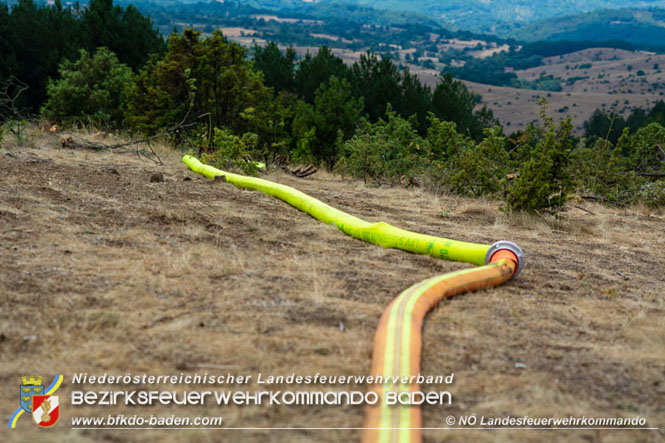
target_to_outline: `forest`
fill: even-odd
[[[598,112],[590,116],[585,137],[575,137],[570,119],[557,122],[548,114],[546,100],[541,101],[541,115],[524,131],[508,135],[480,99],[448,72],[432,90],[391,60],[368,51],[349,66],[324,46],[300,59],[292,48],[281,49],[275,42],[249,49],[227,39],[220,31],[182,30],[163,39],[150,19],[131,6],[123,8],[107,0],[92,0],[87,8],[65,8],[59,0],[53,6],[38,6],[31,0],[21,0],[10,7],[0,4],[0,27],[9,30],[0,37],[0,100],[3,137],[16,137],[30,120],[43,119],[65,126],[101,128],[137,136],[161,134],[177,146],[219,167],[256,175],[258,160],[269,165],[279,158],[294,164],[312,163],[375,186],[405,185],[423,187],[433,192],[504,199],[506,211],[559,214],[573,195],[615,205],[642,204],[653,207],[665,206],[665,132],[662,102],[625,122],[612,113]],[[538,56],[526,51],[524,64],[536,63]]]

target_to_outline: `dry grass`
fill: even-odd
[[[73,372],[175,374],[194,371],[222,374],[365,374],[369,371],[373,333],[381,312],[400,291],[422,279],[468,266],[381,248],[354,240],[271,197],[197,177],[179,162],[179,154],[163,147],[159,151],[166,165],[160,167],[127,154],[58,150],[56,138],[44,135],[32,141],[31,147],[0,152],[0,378],[2,415],[8,418],[16,406],[19,375],[64,373],[66,384],[60,391],[67,396]],[[435,375],[456,372],[452,407],[426,407],[424,425],[441,427],[447,414],[562,416],[645,416],[657,432],[564,431],[436,432],[426,432],[427,441],[541,441],[652,441],[662,437],[665,359],[665,304],[663,215],[579,203],[595,215],[570,207],[563,221],[505,215],[498,210],[499,202],[433,196],[420,190],[372,188],[322,172],[302,181],[275,171],[269,178],[295,187],[352,214],[418,231],[457,239],[486,243],[501,239],[517,240],[527,254],[527,266],[520,278],[501,287],[448,300],[429,316],[424,331],[423,373]],[[65,404],[63,422],[47,438],[71,441],[217,441],[221,439],[256,441],[338,441],[359,438],[357,431],[182,431],[73,431],[65,423],[75,411],[83,415],[134,414],[136,409],[88,408],[77,410]],[[153,408],[154,413],[223,416],[226,426],[361,426],[363,410],[357,407],[251,407]],[[16,431],[4,435],[11,441],[44,438],[25,416]],[[165,183],[148,182],[155,169],[164,172]]]
[[[486,105],[500,121],[508,133],[525,129],[528,124],[537,118],[539,107],[538,102],[543,96],[549,101],[549,113],[556,118],[566,118],[570,116],[574,125],[575,133],[582,134],[584,123],[597,108],[627,118],[634,108],[650,108],[659,100],[663,100],[665,75],[661,68],[665,66],[665,56],[639,51],[634,52],[614,49],[592,48],[558,57],[544,59],[546,65],[516,72],[519,78],[531,81],[543,74],[562,79],[562,92],[553,92],[496,86],[464,81],[471,91],[482,96],[483,101],[479,106]],[[417,66],[410,66],[412,73],[416,74],[423,83],[434,89],[440,80],[438,71],[424,69]],[[579,79],[568,85],[565,80],[574,78]],[[658,90],[653,88],[654,83],[660,85]],[[638,71],[643,71],[644,75],[638,75]],[[592,68],[584,66],[590,63]]]
[[[537,91],[485,85],[469,82],[465,82],[470,89],[483,97],[483,104],[487,105],[505,126],[509,122],[508,132],[522,129],[538,115],[538,100],[545,95],[549,102],[550,113],[557,117],[564,118],[570,116],[578,134],[583,131],[583,124],[597,108],[610,112],[615,112],[626,119],[634,108],[650,109],[658,100],[664,100],[662,87],[665,77],[665,73],[659,68],[665,65],[665,56],[641,51],[630,51],[601,48],[592,48],[562,56],[547,58],[544,66],[516,72],[519,78],[531,81],[543,75],[551,75],[562,80],[562,92]],[[571,84],[567,84],[567,79],[578,79]],[[654,89],[654,84],[661,85],[658,89]]]

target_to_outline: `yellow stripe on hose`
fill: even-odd
[[[458,241],[406,231],[384,222],[371,223],[343,212],[288,186],[279,184],[263,179],[235,174],[223,171],[202,163],[197,158],[185,154],[183,161],[193,171],[211,179],[221,176],[225,177],[227,182],[239,187],[258,190],[278,198],[328,224],[332,224],[350,236],[388,248],[394,248],[425,255],[430,255],[436,258],[465,262],[480,265],[485,264],[485,256],[490,246],[486,245]]]
[[[385,344],[381,347],[375,347],[373,358],[383,358],[382,375],[386,377],[409,377],[420,372],[420,353],[415,354],[413,347],[421,348],[420,338],[416,344],[412,342],[413,333],[418,332],[426,312],[435,306],[441,299],[465,292],[501,284],[510,278],[516,266],[514,262],[503,259],[499,261],[485,266],[463,270],[431,278],[414,285],[401,293],[388,308],[389,321],[384,327],[380,326],[376,336],[386,336]],[[377,406],[378,414],[371,413],[366,416],[365,432],[362,441],[387,443],[394,442],[419,442],[422,437],[420,431],[413,431],[420,427],[420,414],[420,406],[402,405],[399,401],[393,405],[386,405],[384,391],[393,391],[398,395],[412,389],[419,390],[418,386],[399,383],[394,385],[385,383],[382,387],[381,403]],[[422,299],[427,304],[415,310]],[[377,432],[371,430],[375,427],[379,428]],[[374,343],[385,343],[380,341]]]

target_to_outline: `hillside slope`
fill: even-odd
[[[8,417],[18,405],[18,379],[25,374],[66,374],[60,395],[69,396],[73,372],[155,375],[189,373],[364,375],[369,372],[373,333],[382,311],[402,290],[423,279],[469,266],[385,249],[353,239],[272,197],[204,179],[190,172],[180,161],[180,154],[164,147],[159,151],[165,163],[162,167],[129,154],[60,149],[57,136],[37,134],[26,145],[0,151],[0,366],[2,416]],[[435,375],[455,374],[452,406],[424,408],[424,426],[442,428],[444,416],[475,413],[479,416],[549,416],[646,417],[649,425],[664,428],[665,308],[663,214],[650,214],[635,208],[620,210],[578,202],[592,214],[571,206],[560,223],[522,216],[507,219],[498,209],[499,203],[442,196],[399,188],[373,188],[321,172],[305,180],[272,171],[270,179],[293,186],[354,215],[425,233],[478,242],[508,239],[518,242],[526,252],[527,264],[520,278],[496,289],[465,295],[443,303],[427,320],[424,331],[423,373]],[[49,438],[83,442],[121,439],[125,441],[335,441],[359,438],[359,431],[295,431],[231,430],[151,431],[71,430],[68,421],[74,415],[141,414],[143,409],[120,407],[75,407],[63,405],[61,422],[48,432]],[[224,427],[361,427],[363,409],[351,406],[275,407],[265,406],[149,408],[153,414],[224,417]],[[425,431],[429,441],[540,441],[543,431],[457,431]],[[547,435],[552,440],[647,441],[657,437],[657,431],[559,431]],[[37,440],[45,435],[24,416],[19,428],[7,434],[10,441]],[[164,174],[165,182],[152,183],[149,176],[157,170]],[[234,389],[266,389],[251,383]]]
[[[519,40],[530,41],[546,40],[551,41],[561,40],[576,41],[627,41],[635,44],[654,45],[661,45],[665,37],[665,10],[661,9],[642,10],[638,9],[621,9],[617,10],[603,10],[590,12],[577,15],[570,15],[538,21],[524,26],[511,32],[510,36]]]
[[[558,17],[601,9],[665,7],[665,2],[661,0],[635,0],[629,1],[615,0],[546,0],[535,2],[528,0],[449,0],[444,2],[437,0],[430,0],[415,2],[404,0],[348,0],[352,3],[364,4],[379,9],[401,10],[412,11],[439,19],[445,24],[468,30],[494,33],[513,29],[521,24]]]

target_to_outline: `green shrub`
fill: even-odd
[[[388,120],[379,119],[376,123],[372,124],[363,118],[355,134],[341,146],[342,157],[336,166],[337,171],[361,178],[366,182],[370,180],[378,184],[385,183],[398,183],[402,175],[412,175],[418,162],[418,154],[421,149],[422,141],[410,122],[396,115],[391,111],[387,111]]]
[[[665,183],[664,179],[659,181],[644,183],[637,194],[636,200],[650,207],[665,207]]]
[[[294,159],[301,161],[308,161],[333,167],[338,159],[338,149],[340,142],[350,137],[354,132],[363,107],[363,99],[354,99],[349,82],[345,79],[340,80],[333,75],[327,83],[321,85],[316,91],[313,105],[300,101],[298,102],[293,123],[293,132],[296,139],[296,149],[293,154]]]
[[[643,181],[640,177],[636,176],[634,172],[629,169],[628,161],[623,155],[623,147],[630,143],[629,128],[624,128],[623,132],[617,143],[616,147],[608,140],[597,139],[592,145],[582,147],[573,153],[574,176],[580,185],[580,189],[583,193],[601,197],[607,201],[614,203],[624,203],[630,200]]]
[[[657,123],[651,123],[646,126],[638,130],[630,139],[628,144],[622,148],[630,160],[630,167],[638,172],[647,173],[656,173],[665,172],[665,132],[665,128]]]
[[[446,182],[452,191],[458,194],[471,196],[496,195],[502,188],[507,173],[508,155],[504,147],[506,141],[502,134],[500,126],[495,128],[483,130],[485,137],[479,144],[468,143],[463,146],[449,163],[449,171]]]
[[[136,76],[129,88],[126,115],[127,122],[136,130],[153,133],[165,128],[170,128],[188,119],[193,120],[202,115],[207,115],[203,123],[208,123],[213,127],[226,127],[237,133],[258,132],[257,124],[266,119],[253,120],[242,117],[242,113],[249,108],[254,108],[254,114],[261,115],[273,93],[263,84],[261,74],[254,71],[250,63],[246,60],[247,50],[238,44],[227,40],[220,31],[214,31],[209,37],[202,37],[200,31],[187,29],[180,34],[174,33],[169,36],[167,52],[162,59],[152,58]]]
[[[570,171],[571,155],[573,140],[571,136],[573,127],[570,118],[561,122],[556,128],[551,119],[547,117],[543,128],[530,128],[537,133],[536,141],[519,171],[520,176],[509,191],[506,200],[508,208],[512,210],[521,210],[538,213],[545,211],[555,214],[561,210],[566,202],[568,194],[576,187]]]
[[[47,118],[61,122],[73,122],[111,124],[121,124],[125,102],[124,90],[127,84],[131,81],[132,75],[131,69],[120,62],[114,53],[103,47],[96,50],[92,55],[84,50],[80,50],[80,58],[73,63],[65,59],[60,65],[59,70],[60,77],[57,81],[49,80],[47,87],[48,99],[43,107],[42,112]]]
[[[251,153],[258,141],[258,135],[251,133],[246,133],[239,137],[226,128],[215,128],[210,148],[215,149],[210,153],[202,153],[201,160],[206,163],[226,171],[241,171],[245,174],[250,175],[255,175],[257,171],[257,166],[251,160]]]
[[[452,158],[459,153],[461,147],[472,142],[470,139],[457,131],[457,126],[454,122],[448,121],[443,121],[431,114],[429,117],[430,128],[429,126],[425,140],[429,149],[428,151],[433,159],[445,162]]]

